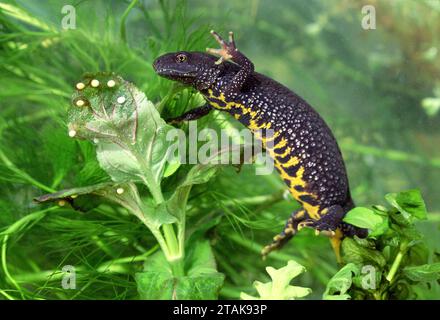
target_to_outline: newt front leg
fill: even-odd
[[[232,32],[229,32],[229,42],[227,42],[221,38],[221,36],[214,31],[211,31],[211,33],[222,48],[218,49],[207,48],[207,52],[218,55],[220,55],[220,59],[215,63],[218,64],[222,63],[225,61],[231,60],[240,66],[240,70],[234,75],[233,79],[226,84],[222,89],[225,95],[232,93],[238,93],[242,88],[244,84],[254,72],[254,66],[252,62],[242,53],[236,48],[234,37]]]
[[[180,123],[184,121],[190,121],[199,119],[207,115],[212,109],[212,108],[208,103],[204,105],[188,111],[177,117],[173,118],[167,119],[167,123],[172,124],[176,124]]]

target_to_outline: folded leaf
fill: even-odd
[[[99,191],[103,189],[110,188],[114,190],[114,183],[110,182],[111,183],[102,183],[90,186],[76,188],[66,189],[59,191],[55,193],[47,194],[36,198],[33,200],[39,203],[51,202],[63,199],[69,199],[67,198],[73,199],[80,195],[93,194],[98,194]]]

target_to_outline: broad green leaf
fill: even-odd
[[[421,281],[425,282],[434,281],[440,279],[440,262],[437,263],[420,265],[421,266],[410,266],[406,267],[403,269],[403,273],[411,280],[416,281]]]
[[[265,300],[292,300],[304,297],[311,293],[311,289],[297,286],[290,285],[291,280],[307,270],[303,266],[292,260],[289,260],[287,265],[279,269],[276,269],[272,267],[267,267],[266,270],[271,278],[271,282],[264,283],[257,281],[254,282],[254,286],[259,294],[259,297],[252,296],[242,292],[240,296],[242,300],[254,300],[258,299]]]
[[[111,73],[99,73],[85,76],[81,83],[84,88],[80,89],[73,95],[72,106],[69,112],[69,136],[92,140],[97,146],[97,157],[101,166],[111,177],[115,182],[138,181],[146,183],[148,187],[153,187],[152,184],[159,185],[163,176],[167,162],[171,159],[169,153],[173,142],[167,140],[167,134],[174,128],[166,123],[160,116],[153,103],[148,100],[145,95],[132,84]],[[172,172],[177,171],[178,164],[174,158]]]
[[[323,295],[323,300],[347,300],[352,298],[348,292],[352,285],[353,277],[360,274],[360,269],[355,263],[349,263],[342,268],[331,278],[327,284],[326,289]]]
[[[224,281],[224,275],[217,271],[214,257],[208,241],[195,242],[194,245],[189,251],[185,259],[186,272],[184,277],[174,277],[168,263],[161,251],[148,258],[144,265],[144,272],[136,273],[136,279],[139,295],[143,299],[217,299],[219,291]]]
[[[191,245],[191,249],[188,249],[185,266],[187,267],[186,276],[180,279],[180,285],[177,289],[177,296],[183,299],[217,299],[221,287],[224,281],[224,275],[218,272],[217,269],[215,259],[210,245],[208,241],[200,241],[200,240]]]
[[[383,255],[379,251],[375,250],[362,246],[353,239],[349,238],[345,238],[342,243],[343,257],[345,262],[350,263],[360,264],[361,265],[367,263],[373,263],[377,265],[382,267],[386,265],[386,261]]]
[[[178,279],[179,283],[175,288],[175,295],[176,299],[205,300],[214,300],[218,298],[218,294],[223,284],[224,280],[224,274],[218,273],[206,274],[199,276],[184,277]]]
[[[172,271],[163,253],[161,252],[157,252],[150,257],[149,256],[144,264],[144,271],[142,272],[136,273],[135,278],[137,284],[137,288],[141,299],[154,300],[162,299],[163,300],[172,299],[174,295],[175,280],[173,276]]]
[[[356,207],[347,213],[343,220],[348,223],[358,227],[365,228],[371,230],[370,236],[377,236],[382,234],[387,231],[388,227],[388,218],[378,214],[373,210],[367,208],[361,207]]]
[[[355,207],[347,213],[343,220],[348,223],[358,227],[372,229],[378,224],[382,223],[383,219],[379,215],[375,214],[373,210],[363,207]]]
[[[134,154],[131,150],[121,147],[113,143],[107,143],[103,141],[97,144],[97,158],[102,168],[109,174],[113,181],[117,182],[134,181],[138,182],[142,180],[142,169]]]
[[[396,193],[391,193],[386,195],[385,198],[390,204],[401,212],[408,214],[418,219],[426,219],[427,217],[426,207],[423,199],[419,190],[415,189]]]

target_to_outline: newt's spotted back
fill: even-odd
[[[272,243],[263,249],[263,256],[282,246],[304,226],[310,227],[329,236],[338,258],[341,237],[357,235],[361,237],[366,236],[366,231],[342,222],[343,217],[354,205],[350,195],[349,186],[344,162],[338,145],[330,129],[319,115],[307,102],[290,90],[276,81],[254,71],[253,63],[236,48],[232,34],[227,44],[217,33],[211,32],[221,45],[221,49],[208,49],[208,53],[196,52],[186,52],[168,53],[158,58],[154,63],[155,70],[161,76],[193,86],[205,96],[206,104],[171,120],[175,123],[187,120],[195,120],[207,114],[213,109],[227,112],[251,130],[263,143],[268,153],[272,156],[277,170],[296,200],[301,203],[302,208],[292,213],[283,231],[273,239]],[[219,59],[209,53],[221,55]]]

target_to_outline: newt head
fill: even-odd
[[[153,64],[153,67],[156,73],[161,76],[188,85],[193,86],[198,90],[202,90],[207,89],[213,85],[224,70],[224,64],[216,64],[218,58],[210,54],[201,52],[193,52],[179,51],[181,52],[168,53],[161,56],[156,59]]]

